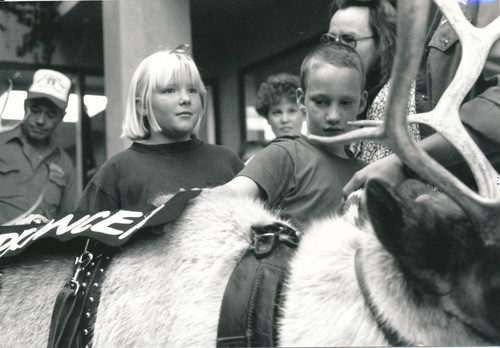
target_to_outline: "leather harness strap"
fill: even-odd
[[[217,347],[247,347],[276,346],[277,342],[276,322],[279,316],[279,306],[281,302],[281,292],[283,284],[288,274],[288,263],[298,243],[298,238],[294,230],[287,226],[278,223],[271,225],[253,228],[254,236],[253,248],[249,249],[238,263],[229,280],[224,296],[220,313],[217,340]]]
[[[100,296],[100,288],[105,275],[105,272],[110,263],[114,249],[96,242],[91,242],[91,247],[86,246],[84,252],[81,257],[77,258],[76,266],[77,270],[74,277],[66,284],[64,288],[59,294],[57,298],[52,317],[50,330],[48,347],[66,347],[70,348],[91,347],[91,343],[93,332],[93,326]]]
[[[98,254],[94,259],[95,261],[90,263],[88,269],[83,275],[83,279],[81,285],[81,294],[76,294],[83,298],[81,309],[79,313],[78,340],[81,344],[79,345],[86,348],[91,347],[95,322],[100,296],[102,284],[104,280],[107,268],[110,264],[115,251],[115,250],[105,246],[97,244],[91,249]]]

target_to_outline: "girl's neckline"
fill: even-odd
[[[171,153],[188,151],[196,148],[200,146],[203,142],[196,137],[194,137],[189,140],[181,142],[160,144],[150,145],[134,142],[130,148],[137,151],[141,152],[150,153]]]

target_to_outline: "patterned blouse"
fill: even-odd
[[[364,140],[359,142],[351,144],[350,149],[354,154],[354,157],[370,163],[385,157],[393,153],[391,149],[380,143],[369,140]],[[377,95],[368,110],[366,118],[368,120],[382,120],[384,119],[387,102],[390,90],[390,85],[391,81],[388,81],[383,87]],[[415,114],[416,112],[415,99],[415,83],[413,83],[411,88],[408,106],[408,115]],[[410,133],[415,141],[419,141],[421,140],[419,128],[418,124],[412,122],[409,126]]]

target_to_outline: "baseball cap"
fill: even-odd
[[[42,98],[46,98],[53,102],[58,107],[65,110],[67,106],[69,94],[71,87],[71,80],[65,75],[57,71],[46,69],[41,69],[36,71],[33,78],[33,82],[28,91],[27,99]]]

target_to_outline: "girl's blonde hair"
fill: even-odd
[[[171,50],[164,50],[156,52],[143,60],[134,72],[131,82],[128,95],[125,118],[122,125],[122,138],[127,138],[133,141],[148,139],[153,131],[160,132],[161,128],[156,120],[152,107],[152,92],[164,88],[171,83],[178,83],[187,82],[193,85],[198,89],[202,105],[202,114],[192,134],[196,134],[200,126],[206,106],[207,94],[206,89],[198,70],[192,58],[185,52],[186,48],[184,47]]]

